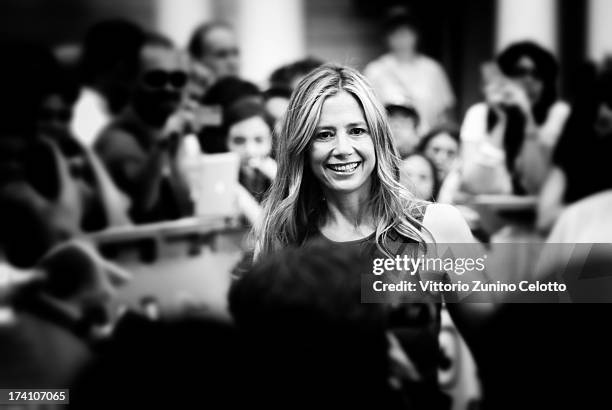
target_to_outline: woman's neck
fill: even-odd
[[[331,193],[325,193],[327,208],[327,215],[320,228],[321,232],[330,239],[337,241],[346,241],[360,239],[369,236],[375,229],[375,225],[369,200],[369,195],[362,195],[358,192],[340,195]]]

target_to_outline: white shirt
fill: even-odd
[[[571,205],[563,211],[553,228],[547,240],[548,243],[612,243],[612,218],[609,216],[612,209],[612,190],[608,190],[603,192],[589,196]]]
[[[535,277],[550,280],[551,275],[557,280],[561,280],[567,284],[571,294],[576,293],[577,299],[590,302],[603,301],[610,302],[610,288],[609,277],[597,275],[603,273],[602,268],[609,270],[612,265],[612,260],[609,250],[612,245],[612,219],[609,215],[612,208],[612,189],[590,196],[579,201],[566,208],[557,221],[552,230],[540,255]]]
[[[368,78],[383,104],[390,104],[413,105],[417,110],[423,123],[427,126],[434,126],[438,123],[443,112],[454,105],[455,99],[447,77],[442,67],[435,60],[423,55],[418,55],[412,60],[408,62],[399,62],[395,56],[389,54],[385,54],[367,65],[364,70],[364,75]]]
[[[510,194],[512,190],[511,177],[505,165],[506,157],[503,149],[492,144],[487,129],[488,104],[481,102],[470,107],[466,113],[460,132],[462,145],[461,160],[463,167],[463,183],[466,188],[476,194]],[[564,102],[558,101],[552,105],[543,124],[539,125],[536,130],[536,141],[539,146],[551,152],[556,145],[570,112],[569,106]],[[526,172],[525,178],[534,181],[531,185],[535,186],[541,184],[548,170],[549,164],[538,161],[538,157],[533,152],[529,152],[526,139],[520,155],[523,160],[522,170]]]

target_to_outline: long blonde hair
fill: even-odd
[[[388,248],[389,234],[394,231],[398,234],[422,243],[426,242],[421,230],[422,226],[415,216],[424,210],[426,203],[417,199],[412,193],[399,183],[399,159],[384,110],[364,77],[355,70],[348,67],[328,64],[315,69],[300,82],[291,97],[288,108],[278,129],[278,173],[264,202],[264,214],[262,220],[252,231],[255,243],[255,258],[275,251],[287,246],[302,244],[317,226],[327,209],[323,199],[323,192],[307,161],[308,150],[320,118],[322,107],[326,99],[343,91],[350,93],[362,107],[375,150],[376,164],[372,177],[370,207],[376,226],[376,242],[379,249],[388,256],[393,256]]]

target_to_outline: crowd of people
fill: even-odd
[[[405,250],[402,244],[465,243],[494,240],[468,206],[480,196],[532,198],[534,206],[514,217],[528,219],[542,241],[552,229],[551,242],[606,242],[612,235],[601,223],[610,202],[612,183],[606,156],[612,149],[612,70],[588,66],[576,101],[562,101],[558,89],[559,65],[551,52],[531,41],[516,42],[482,65],[482,101],[470,107],[462,120],[457,122],[453,87],[441,64],[419,51],[419,22],[404,12],[392,11],[383,26],[387,52],[360,71],[309,57],[273,70],[264,88],[240,77],[240,48],[232,26],[214,21],[196,28],[184,51],[165,36],[124,20],[101,21],[87,32],[76,63],[44,47],[3,39],[7,62],[0,69],[6,81],[0,130],[0,252],[9,265],[38,272],[30,281],[11,290],[8,302],[17,315],[12,325],[0,325],[0,388],[73,387],[73,408],[107,408],[117,402],[133,404],[210,402],[220,407],[260,405],[270,408],[346,408],[449,409],[449,400],[438,387],[440,304],[435,298],[406,303],[360,304],[361,272],[376,257],[392,257]],[[159,322],[158,313],[124,311],[117,306],[116,289],[131,276],[82,241],[83,235],[113,227],[174,220],[197,215],[197,200],[188,168],[201,154],[235,153],[240,160],[235,192],[238,216],[251,231],[251,249],[241,263],[229,296],[231,322],[185,316],[172,322]],[[515,346],[515,361],[505,360],[503,371],[491,365],[521,326],[548,340],[558,331],[555,312],[531,314],[514,307],[495,309],[469,304],[448,304],[448,309],[480,366],[484,390],[483,408],[538,407],[560,402],[551,396],[557,380],[551,368],[524,376],[527,358],[537,358],[528,345]],[[539,376],[549,377],[535,398],[505,396],[514,377],[535,382]],[[572,327],[579,326],[575,315],[564,309]],[[550,320],[548,327],[537,328],[541,319]]]

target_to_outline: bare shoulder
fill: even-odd
[[[426,209],[423,221],[424,227],[428,229],[437,243],[473,243],[474,239],[469,228],[467,223],[458,209],[451,205],[447,204],[430,204]]]

